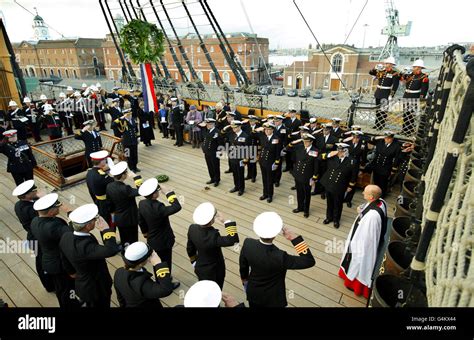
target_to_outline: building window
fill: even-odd
[[[67,69],[65,70],[66,78],[69,78],[69,71]]]
[[[50,75],[53,76],[54,76],[54,70],[52,69],[50,69]]]
[[[197,47],[197,53],[200,53],[201,52],[201,48],[199,47]]]
[[[197,65],[200,66],[201,66],[201,61],[198,57],[197,61]]]
[[[411,62],[415,61],[415,59],[416,58],[412,57],[410,59]]]
[[[210,53],[213,53],[214,52],[214,48],[212,45],[210,48]]]
[[[230,76],[228,72],[226,71],[224,71],[222,75],[223,82],[227,84],[230,84]]]
[[[341,73],[342,72],[343,58],[342,54],[338,53],[334,55],[332,61],[332,72],[339,73]]]
[[[184,49],[186,54],[187,52],[188,54],[188,48],[187,47]]]
[[[308,88],[311,84],[310,80],[310,76],[307,76],[306,79],[306,86],[308,86]]]
[[[238,52],[242,52],[243,50],[243,49],[242,45],[238,45]]]
[[[45,69],[42,69],[43,76],[46,77],[47,77],[47,73]]]
[[[227,60],[228,59],[224,58],[224,66],[228,66]]]
[[[288,76],[287,79],[287,86],[292,86],[292,76]]]
[[[179,79],[178,74],[178,72],[174,72],[175,79],[178,80]]]
[[[325,88],[328,88],[329,86],[329,77],[325,77],[323,84],[324,89]]]
[[[110,54],[110,50],[108,49],[106,49],[107,52],[106,52],[108,56]]]
[[[198,71],[197,74],[198,78],[202,81],[203,81],[203,73],[200,71]]]
[[[73,74],[75,79],[77,79],[78,78],[76,70],[73,70]]]
[[[214,72],[210,72],[209,77],[210,82],[208,82],[212,85],[214,84],[215,86],[216,82],[216,78]]]
[[[81,54],[85,54],[85,50],[83,49],[81,49]]]
[[[114,80],[114,74],[113,70],[109,70],[109,78],[110,80]]]
[[[92,49],[92,54],[95,54],[95,49]]]
[[[61,70],[59,69],[58,68],[57,73],[59,78],[62,78]]]
[[[186,77],[188,81],[191,81],[191,78],[190,71],[186,71],[185,74]]]

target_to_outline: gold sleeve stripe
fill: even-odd
[[[352,186],[356,185],[356,182],[350,182],[349,185]]]
[[[102,196],[96,195],[96,198],[99,200],[106,200],[107,198],[107,196],[105,195],[100,195]]]
[[[103,240],[107,240],[111,238],[115,238],[116,237],[116,233],[114,232],[107,232],[103,234]]]
[[[309,247],[305,241],[304,241],[300,243],[295,246],[294,246],[296,251],[298,252],[296,253],[301,253],[308,249],[309,249]]]
[[[170,274],[170,272],[169,268],[165,267],[166,268],[161,268],[156,271],[156,273],[157,277],[161,277],[162,278],[166,276],[166,274]]]

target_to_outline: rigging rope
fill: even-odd
[[[330,65],[331,66],[331,70],[334,72],[341,83],[348,96],[351,97],[350,92],[341,78],[338,72],[335,72],[332,64],[329,57],[328,56],[322,47],[322,46],[311,28],[304,15],[296,2],[296,0],[293,0],[293,2],[304,22],[308,28],[320,49],[323,54]]]
[[[273,82],[271,78],[271,76],[264,58],[259,44],[257,39],[257,35],[255,33],[252,25],[248,15],[244,4],[242,0],[240,0],[240,3],[245,16],[251,31],[251,32],[254,36],[255,43],[256,43],[259,54],[259,61],[261,57],[261,59],[264,65],[267,74],[271,84],[273,87]],[[260,65],[260,60],[259,63]]]

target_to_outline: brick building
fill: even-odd
[[[55,77],[65,79],[69,79],[101,77],[104,75],[104,58],[102,50],[103,39],[78,38],[76,39],[44,40],[34,41],[23,41],[13,45],[17,61],[25,76],[30,77],[46,78]]]
[[[251,34],[238,32],[225,34],[228,40],[250,80],[255,83],[263,83],[267,81],[268,77],[264,65],[268,66],[269,48],[269,42],[267,38],[259,38]],[[200,46],[198,37],[194,34],[190,34],[180,38],[187,56],[200,79],[207,84],[216,84],[215,76]],[[224,82],[232,86],[237,85],[237,81],[222,52],[219,46],[219,41],[215,35],[202,35],[204,43],[220,75]],[[105,73],[107,78],[113,80],[120,80],[122,67],[120,60],[114,45],[112,37],[108,33],[102,47],[105,60]],[[164,61],[171,75],[177,82],[181,82],[182,78],[175,64],[167,44],[165,50]],[[188,78],[191,79],[191,75],[187,65],[184,59],[173,41],[173,45],[177,57],[183,68]],[[133,65],[136,74],[139,74],[137,65]],[[257,40],[263,58],[261,58],[256,41]]]

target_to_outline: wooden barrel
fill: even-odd
[[[412,181],[419,182],[421,178],[422,174],[422,171],[418,170],[413,168],[414,169],[409,169],[406,174],[404,180],[407,181]]]
[[[378,276],[374,282],[373,291],[371,302],[371,307],[426,307],[428,306],[426,297],[421,290],[411,284],[409,280],[405,278],[399,277],[392,275],[384,274],[379,276]]]
[[[413,200],[412,198],[402,197],[401,199],[397,199],[396,208],[394,215],[395,217],[406,216],[410,216],[411,214],[411,210],[410,212],[411,207],[413,204]]]
[[[402,272],[408,268],[414,255],[407,250],[407,246],[405,242],[401,241],[391,241],[388,246],[387,251],[387,255],[386,259],[384,263],[384,273],[398,275]]]
[[[418,182],[412,181],[404,181],[403,186],[402,184],[403,191],[403,195],[407,197],[415,198],[416,197],[416,193],[415,191],[418,184]]]
[[[392,241],[404,241],[405,239],[408,235],[406,235],[407,230],[409,230],[411,223],[411,218],[407,216],[400,216],[402,217],[397,217],[393,219],[392,225],[392,229],[390,239]]]

